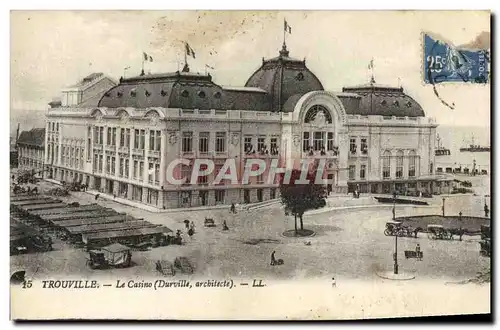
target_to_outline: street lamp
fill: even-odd
[[[398,274],[398,270],[397,251],[397,246],[398,236],[396,232],[395,239],[395,252],[393,257],[394,259],[394,274]],[[393,211],[392,209],[393,215],[393,220],[395,220],[395,215],[396,197],[396,192],[393,192]]]

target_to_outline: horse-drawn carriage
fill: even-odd
[[[490,239],[491,237],[491,230],[489,225],[481,225],[481,238],[482,240],[486,239]]]
[[[396,221],[387,221],[386,223],[386,227],[383,233],[387,236],[409,237],[415,236],[415,238],[418,231],[419,230],[415,230],[409,226],[405,226],[402,222]]]
[[[488,238],[486,238],[479,242],[481,248],[480,253],[482,255],[487,257],[491,257],[491,240]]]
[[[427,233],[429,238],[432,239],[450,240],[453,239],[453,235],[451,231],[445,228],[441,225],[429,224],[427,227]]]
[[[188,259],[185,257],[177,257],[174,261],[174,266],[178,268],[184,273],[188,274],[192,274],[193,272],[194,271],[192,266]]]
[[[216,225],[213,219],[214,218],[209,218],[205,217],[204,224],[205,227],[216,227]]]
[[[171,262],[164,260],[160,261],[157,261],[156,264],[156,270],[161,274],[165,276],[174,276],[176,272],[174,266]]]

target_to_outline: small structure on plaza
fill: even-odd
[[[87,266],[93,269],[115,267],[113,268],[122,267],[129,267],[131,263],[132,254],[130,248],[118,243],[115,243],[108,246],[103,247],[97,250],[89,250],[89,257],[87,260]]]

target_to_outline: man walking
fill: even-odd
[[[275,255],[275,251],[274,250],[271,254],[271,266],[274,266],[276,263]]]

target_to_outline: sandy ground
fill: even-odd
[[[318,214],[305,215],[304,226],[315,231],[316,235],[310,238],[287,238],[282,236],[282,231],[294,228],[293,217],[284,216],[281,206],[277,205],[252,211],[242,211],[235,215],[226,210],[217,210],[163,214],[152,213],[105,200],[99,200],[98,203],[152,222],[165,225],[173,230],[184,229],[183,220],[188,219],[196,223],[196,233],[192,239],[185,235],[185,244],[181,246],[166,246],[142,252],[134,252],[133,259],[135,265],[127,269],[91,270],[85,266],[85,259],[87,255],[84,251],[56,244],[56,251],[10,257],[12,269],[27,269],[28,274],[36,273],[36,277],[65,276],[75,274],[86,277],[114,277],[157,276],[154,264],[156,260],[168,260],[172,262],[178,256],[187,256],[196,268],[193,277],[260,277],[280,279],[328,277],[351,279],[377,279],[376,271],[392,269],[395,238],[383,236],[385,221],[392,219],[391,206],[354,209],[336,210]],[[461,280],[472,277],[479,271],[489,266],[490,259],[479,256],[479,237],[466,237],[463,242],[429,240],[424,233],[417,238],[398,238],[399,263],[402,270],[416,272],[419,278],[451,280]],[[455,195],[446,197],[447,214],[462,211],[464,215],[482,216],[483,196]],[[397,206],[396,216],[441,213],[441,197],[435,197],[429,207]],[[423,260],[404,259],[404,250],[414,250],[418,242],[425,256]],[[94,202],[93,196],[83,193],[75,193],[66,201]],[[277,258],[283,258],[286,264],[276,267],[269,266],[270,254],[275,249]],[[204,228],[203,223],[204,217],[213,217],[218,226],[214,228]],[[222,231],[221,224],[225,219],[230,229],[227,233]],[[304,245],[307,240],[311,245]]]
[[[392,270],[395,238],[384,236],[385,222],[392,218],[391,205],[379,206],[370,196],[364,195],[359,199],[348,197],[330,197],[328,207],[368,205],[364,208],[352,208],[305,215],[304,227],[315,231],[316,235],[309,238],[286,238],[281,233],[294,227],[293,217],[286,216],[279,204],[260,209],[232,214],[226,209],[165,214],[148,212],[107,200],[99,199],[98,203],[149,221],[185,231],[183,220],[188,219],[196,223],[196,235],[191,239],[184,233],[185,244],[181,246],[167,246],[133,254],[133,266],[125,269],[92,270],[85,266],[87,254],[82,250],[74,249],[61,242],[54,242],[55,252],[11,256],[11,272],[22,269],[27,271],[27,277],[36,281],[46,279],[95,279],[103,283],[116,283],[117,279],[144,281],[161,279],[172,280],[186,279],[192,281],[209,279],[243,281],[251,283],[254,279],[264,279],[267,290],[249,289],[238,284],[234,290],[171,290],[155,291],[141,289],[124,291],[108,288],[105,295],[99,294],[102,303],[96,303],[94,291],[82,290],[24,290],[19,287],[12,287],[12,311],[17,317],[38,318],[83,317],[82,311],[95,319],[123,318],[146,319],[157,317],[184,319],[251,318],[308,319],[359,318],[476,313],[490,312],[490,285],[458,284],[458,282],[475,277],[477,272],[489,269],[491,259],[480,256],[479,237],[465,237],[464,241],[449,241],[429,240],[426,234],[420,234],[418,238],[398,238],[398,259],[400,272],[412,272],[417,276],[411,281],[395,281],[379,278],[378,273]],[[446,195],[446,214],[461,212],[465,215],[483,216],[484,195]],[[173,262],[178,255],[188,257],[195,267],[194,275],[187,275],[179,272],[173,277],[164,277],[156,272],[155,263],[158,259]],[[442,195],[429,199],[430,206],[396,206],[396,216],[435,214],[441,214]],[[404,250],[414,250],[418,242],[425,256],[422,261],[404,258]],[[93,196],[83,193],[75,193],[64,201],[77,201],[83,204],[95,202]],[[273,250],[285,263],[280,266],[270,266],[270,255]],[[218,227],[208,229],[202,225],[205,217],[213,217]],[[221,231],[224,219],[231,230]],[[124,300],[144,303],[123,305]],[[336,279],[336,287],[332,287],[331,277]],[[35,308],[25,309],[27,302]]]

